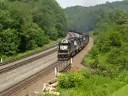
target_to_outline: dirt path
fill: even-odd
[[[28,96],[37,96],[36,93],[41,92],[43,88],[42,88],[44,83],[46,83],[56,78],[54,72],[52,72],[52,73],[48,75],[48,76],[44,78],[44,77],[39,78],[39,80],[38,80],[30,86],[29,87],[22,90],[21,91],[14,94],[11,96],[27,96],[28,93]],[[91,49],[93,45],[93,40],[94,39],[90,38],[88,45],[78,54],[73,58],[73,65],[72,69],[77,69],[75,68],[80,69],[84,67],[81,63],[81,62],[84,57]]]
[[[81,62],[85,56],[85,55],[89,54],[88,53],[91,49],[93,45],[93,39],[91,38],[90,37],[88,45],[78,54],[73,58],[73,65],[72,69],[80,69],[85,67],[81,64]]]

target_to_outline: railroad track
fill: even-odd
[[[27,55],[23,56],[19,58],[14,59],[7,61],[6,61],[2,63],[0,63],[0,66],[8,65],[13,62],[23,59],[29,57],[33,55],[35,55],[42,52],[50,49],[58,45],[58,43],[56,43],[47,48],[34,52]]]
[[[61,67],[60,63],[59,62],[55,62],[55,63],[42,70],[37,73],[36,73],[31,76],[16,84],[6,89],[1,92],[0,91],[0,96],[10,96],[14,93],[30,85],[36,81],[40,78],[46,76],[51,72],[54,71],[55,68],[57,67]],[[66,71],[70,68],[70,64],[69,63],[65,66],[62,66],[64,67],[59,70],[61,72]]]
[[[74,33],[72,32],[70,32],[68,33],[69,37],[75,37]]]
[[[41,58],[54,52],[57,51],[57,44],[56,46],[54,45],[51,49],[51,46],[48,50],[50,51],[45,50],[46,52],[43,51],[44,53],[37,55],[39,54],[38,53],[34,53],[33,55],[37,54],[36,56],[31,57],[28,59],[22,61],[14,64],[1,69],[0,70],[0,74],[2,74],[8,72],[17,68],[23,66],[27,64],[29,64],[29,63]],[[8,62],[7,64],[9,64]],[[29,57],[29,56],[28,55],[28,57]]]
[[[30,63],[31,62],[32,62],[38,59],[50,54],[56,51],[57,51],[57,45],[59,44],[55,44],[50,47],[44,50],[43,50],[36,52],[33,53],[26,56],[21,57],[21,58],[8,61],[9,62],[5,62],[1,64],[0,65],[0,74],[2,74],[8,72],[17,68],[25,65]],[[25,58],[29,58],[27,59],[22,61],[11,65],[11,63],[16,62],[16,61],[24,59]],[[72,34],[73,33],[68,33],[67,36],[68,39]],[[49,50],[51,51],[45,52],[47,53],[39,54],[40,53],[46,51]],[[54,48],[55,49],[51,50],[50,49]],[[8,67],[3,67],[6,66]],[[37,56],[34,56],[35,55]],[[32,56],[34,57],[31,57]]]
[[[54,47],[52,46],[52,48],[50,47],[48,50],[48,51],[46,50],[46,52],[42,53],[41,54],[39,53],[39,54],[35,53],[33,55],[35,55],[35,56],[33,56],[32,57],[30,56],[30,58],[27,59],[27,57],[25,58],[25,60],[18,62],[16,61],[16,63],[11,65],[3,68],[0,68],[0,78],[1,78],[0,83],[1,84],[0,89],[2,89],[2,91],[0,90],[0,96],[10,96],[13,93],[25,87],[26,87],[32,84],[32,82],[36,81],[37,79],[40,78],[41,76],[47,76],[47,74],[48,74],[55,69],[55,67],[57,67],[60,66],[60,63],[59,62],[57,62],[57,60],[55,60],[58,57],[54,55],[56,52],[57,51],[57,46],[55,44]],[[39,63],[40,62],[40,60],[42,58],[44,59],[44,62],[41,63],[45,63],[45,65],[42,65],[46,67],[42,67],[43,69],[41,69],[40,71],[37,71],[37,70],[35,71],[35,73],[32,75],[29,76],[30,75],[26,76],[27,78],[24,79],[22,78],[22,79],[20,77],[20,76],[15,74],[17,72],[20,70],[22,74],[25,74],[25,71],[27,72],[27,70],[29,70],[30,71],[30,69],[32,70],[34,70],[34,69],[39,69],[38,67],[42,66],[41,64],[37,64],[37,65],[36,64],[34,65],[34,64],[30,64],[34,62],[34,63]],[[69,68],[69,66],[70,64],[66,66],[64,66],[65,67],[58,71],[63,71],[64,70],[65,71],[66,69]],[[13,77],[15,77],[15,75],[17,76],[19,76],[19,77],[16,78],[17,79],[18,78],[18,79],[21,79],[21,80],[18,81],[18,80],[13,80]],[[52,61],[51,64],[48,64],[48,62],[51,60]],[[35,67],[29,68],[28,69],[26,68],[28,66],[28,67],[35,66]],[[21,75],[21,77],[25,77],[20,74],[20,72],[16,74],[20,74]],[[45,60],[46,58],[49,58],[48,60]],[[4,79],[2,80],[2,78],[6,78],[5,80]],[[13,75],[12,76],[9,75],[14,74],[14,76]],[[10,63],[14,63],[12,61]],[[22,72],[22,70],[26,70]],[[9,83],[11,81],[10,86]],[[4,82],[5,83],[5,85],[2,82]],[[8,84],[6,84],[6,82],[8,82]],[[71,34],[68,35],[71,36]],[[53,54],[53,56],[50,55]],[[9,63],[6,64],[9,65]],[[15,82],[15,83],[12,83],[12,82]],[[35,54],[37,54],[36,56]],[[38,62],[36,62],[38,60]],[[21,67],[23,67],[22,69]],[[8,78],[6,78],[8,76]],[[52,58],[50,59],[50,58]],[[53,62],[55,62],[53,63]],[[46,66],[46,65],[48,65]],[[0,66],[0,67],[2,67]],[[8,80],[8,79],[10,79]],[[9,80],[11,80],[9,81]],[[38,59],[39,59],[39,60]],[[35,65],[36,65],[36,66]],[[37,67],[37,68],[36,68]],[[24,68],[25,68],[25,69]],[[27,73],[26,73],[27,74]],[[31,73],[32,74],[32,73]],[[4,87],[4,88],[3,87]]]

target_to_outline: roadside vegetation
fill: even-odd
[[[3,62],[5,63],[9,61],[14,61],[19,59],[24,58],[27,56],[29,56],[36,53],[40,52],[44,50],[46,50],[51,47],[54,46],[59,43],[62,39],[63,38],[60,38],[55,41],[49,40],[51,41],[47,44],[46,44],[42,47],[38,47],[32,50],[28,50],[24,52],[19,53],[11,56],[3,56],[4,60]],[[0,63],[1,65],[4,63]]]
[[[66,27],[66,21],[65,16],[63,10],[57,3],[55,0],[1,0],[0,3],[0,58],[7,59],[11,57],[20,54],[18,53],[23,53],[29,50],[35,50],[40,47],[40,48],[47,44],[52,43],[50,42],[55,41],[59,38],[60,38],[64,37],[66,33],[65,33],[67,28]]]
[[[93,31],[92,36],[94,39],[94,45],[91,51],[85,58],[82,62],[87,68],[86,70],[82,70],[78,72],[70,72],[61,76],[60,75],[58,89],[61,94],[61,96],[128,96],[127,92],[128,88],[127,86],[128,84],[128,34],[128,12],[125,10],[114,8],[109,8],[109,10],[107,10],[103,8],[101,12],[100,10],[97,12],[102,13],[98,16],[103,16],[96,24]],[[95,8],[96,7],[91,7],[91,9]]]

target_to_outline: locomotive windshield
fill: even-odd
[[[68,52],[69,45],[67,44],[60,44],[59,47],[59,52]]]
[[[66,45],[60,45],[60,50],[68,50],[68,46]]]
[[[67,53],[69,49],[70,44],[69,40],[65,39],[63,39],[59,44],[59,50],[57,51],[62,52],[66,52]]]

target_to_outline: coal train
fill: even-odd
[[[58,53],[58,61],[66,61],[73,57],[74,56],[78,53],[88,44],[89,40],[89,35],[88,35],[84,33],[85,34],[80,34],[76,36],[69,38],[71,37],[62,40],[59,44]]]

